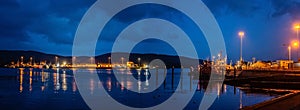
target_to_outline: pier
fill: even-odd
[[[235,77],[234,77],[231,75],[224,80],[225,85],[226,84],[233,85],[242,87],[257,88],[262,88],[287,89],[300,90],[300,85],[299,87],[300,81],[300,71],[298,70],[245,70],[237,72],[236,71],[237,76]]]
[[[242,110],[296,110],[300,109],[300,101],[299,103],[300,97],[300,92],[294,92],[296,93],[291,93],[283,96],[266,101],[250,106],[246,106],[241,109]]]

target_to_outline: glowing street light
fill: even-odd
[[[64,60],[63,65],[66,66],[67,64],[66,60],[65,62]]]
[[[240,36],[244,36],[246,34],[242,31],[241,31],[237,34]]]
[[[243,38],[245,35],[246,34],[242,31],[241,30],[238,34],[240,38],[241,42],[240,55],[240,61],[243,61],[242,54],[242,44]]]
[[[292,47],[298,48],[299,44],[298,41],[293,41],[292,45],[294,46]]]

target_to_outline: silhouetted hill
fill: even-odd
[[[33,51],[14,51],[10,50],[8,51],[4,50],[0,50],[0,66],[3,66],[12,62],[16,62],[21,61],[21,56],[23,56],[23,62],[30,62],[30,57],[34,58],[33,59],[33,62],[47,61],[47,63],[54,63],[56,62],[55,58],[56,56],[58,57],[60,62],[64,61],[71,62],[72,58],[71,56],[62,56],[53,54],[49,54]],[[147,64],[153,60],[155,59],[159,59],[163,61],[169,67],[173,66],[177,67],[181,67],[180,66],[179,56],[164,55],[154,54],[145,54],[131,53],[129,59],[131,61],[138,63],[138,58],[141,58],[141,64]],[[108,57],[110,57],[112,55],[109,53],[101,55],[95,57],[96,60],[94,61],[97,63],[108,63]],[[188,61],[191,61],[195,59],[193,59],[185,57],[180,57]],[[117,53],[118,55],[125,56],[126,53]],[[184,64],[187,65],[195,65],[193,64]],[[198,60],[200,61],[201,64],[202,62],[202,60]]]
[[[50,62],[54,63],[55,62],[55,58],[56,56],[59,57],[60,60],[67,60],[71,58],[71,57],[60,56],[60,55],[49,54],[33,51],[14,51],[10,50],[6,51],[7,50],[1,50],[0,53],[0,65],[2,66],[11,62],[15,62],[16,63],[17,61],[21,61],[21,56],[23,56],[23,61],[25,62],[29,62],[31,57],[33,58],[33,62],[35,62],[46,61],[50,63]]]

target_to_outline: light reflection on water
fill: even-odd
[[[46,70],[36,69],[0,69],[0,106],[9,109],[85,109],[89,109],[87,105],[85,104],[78,91],[75,80],[73,76],[73,70],[67,69]],[[119,100],[127,100],[123,98],[130,96],[127,89],[138,88],[138,90],[149,89],[150,83],[146,81],[151,77],[151,73],[148,71],[137,71],[121,70],[116,74],[121,74],[125,76],[120,79],[120,83],[116,83],[116,81],[109,76],[113,75],[111,70],[98,70],[88,69],[86,74],[97,75],[104,74],[103,84],[96,78],[90,78],[88,84],[90,94],[94,94],[94,91],[104,86],[113,95],[117,95]],[[228,85],[224,85],[220,83],[216,83],[212,88],[213,92],[217,92],[218,97],[210,109],[238,109],[243,106],[248,105],[252,105],[274,97],[263,93],[255,93],[249,94],[243,92],[237,88]],[[169,78],[168,76],[166,82],[159,83],[160,77],[154,77],[156,80],[155,87],[159,87],[160,83],[163,88],[159,88],[161,98],[173,92],[167,92],[177,87],[178,87],[181,92],[191,91],[192,86],[197,85],[197,90],[194,96],[186,108],[189,109],[197,108],[202,98],[207,85],[205,82],[199,83],[194,83],[192,75],[188,77],[180,75],[174,77],[177,78],[184,77],[182,82],[178,83],[178,86],[172,87],[170,76]],[[138,74],[136,79],[147,82],[146,83],[141,83],[135,84],[128,79],[134,74]],[[126,104],[143,104],[143,103],[129,100]],[[160,97],[154,96],[149,98],[149,100],[156,100],[151,98],[157,98],[158,101]],[[120,90],[122,94],[114,94],[116,90]],[[13,106],[17,104],[20,106]]]

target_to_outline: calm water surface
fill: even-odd
[[[73,72],[79,70],[61,69],[50,70],[34,69],[14,69],[0,68],[0,103],[1,109],[90,109],[81,96],[77,86]],[[85,70],[85,75],[96,75],[100,78],[91,78],[86,81],[89,94],[95,94],[95,91],[100,88],[105,88],[106,90],[115,100],[126,105],[134,107],[146,107],[156,105],[164,101],[174,93],[175,88],[179,88],[183,91],[190,91],[192,86],[196,85],[197,89],[192,99],[185,108],[188,109],[194,109],[198,108],[206,88],[205,83],[194,83],[196,79],[191,77],[182,77],[188,83],[180,84],[177,79],[181,78],[180,74],[175,74],[173,82],[170,75],[171,70],[167,70],[168,74],[167,75],[166,82],[162,83],[157,82],[156,85],[158,89],[150,95],[141,95],[127,89],[137,88],[137,90],[144,89],[149,89],[146,82],[145,85],[135,84],[129,81],[127,77],[133,76],[140,81],[146,81],[152,76],[150,71],[121,70],[116,73],[124,75],[124,77],[118,82],[112,73],[112,70],[107,70],[103,69],[95,70],[89,69],[91,70]],[[218,95],[218,97],[210,108],[210,109],[235,110],[243,106],[247,106],[252,105],[275,97],[279,95],[264,93],[250,93],[228,85],[216,84],[213,88]],[[180,69],[176,69],[174,73],[180,73]],[[189,80],[194,80],[193,82]]]

